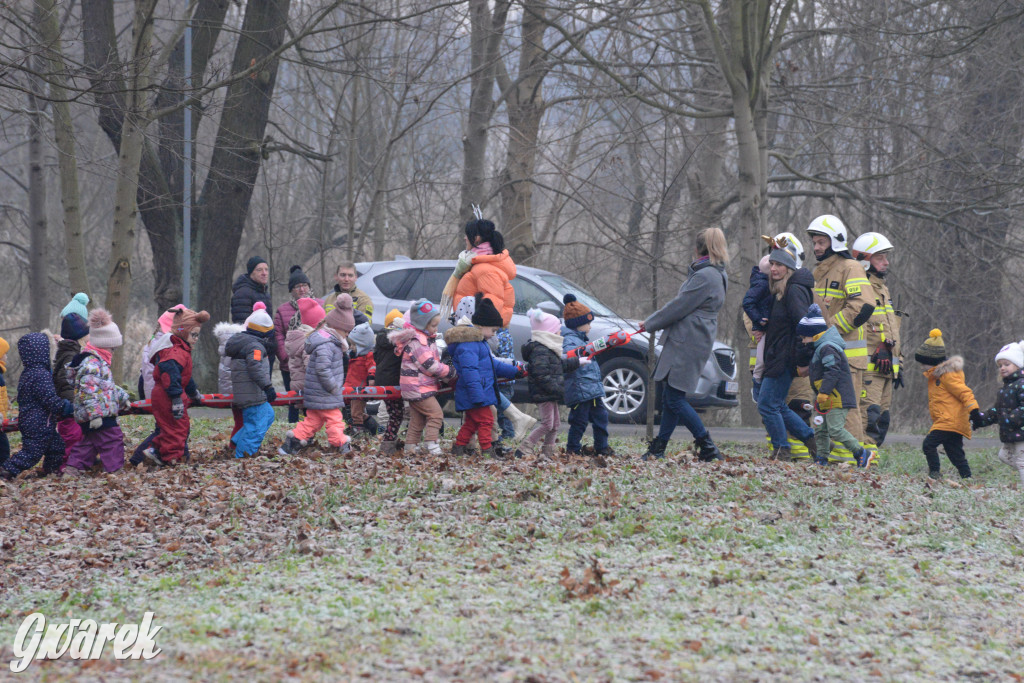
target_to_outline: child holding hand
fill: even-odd
[[[998,454],[999,460],[1016,469],[1024,487],[1024,345],[1020,343],[1012,343],[1003,347],[995,357],[1003,383],[999,390],[995,406],[983,412],[971,412],[971,425],[976,429],[998,423],[1001,446]]]

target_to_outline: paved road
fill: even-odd
[[[731,427],[713,427],[709,429],[716,442],[762,443],[766,433],[761,428]],[[622,437],[646,438],[646,425],[627,425],[611,424],[609,428],[610,435]],[[890,433],[887,437],[887,442],[910,444],[916,447],[920,446],[924,435]],[[224,410],[201,408],[190,412],[194,417],[230,419],[230,412]],[[998,448],[1000,444],[998,438],[984,438],[974,437],[967,444],[976,448]],[[683,427],[678,427],[675,435],[682,439],[688,439],[689,435]],[[447,418],[446,423],[457,430],[461,420],[455,418]],[[283,417],[283,410],[279,409],[279,419]],[[563,429],[567,428],[563,423]]]

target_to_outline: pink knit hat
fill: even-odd
[[[334,308],[326,315],[325,319],[328,326],[341,332],[347,335],[355,326],[353,303],[349,294],[345,293],[341,293],[336,299]]]
[[[561,329],[559,319],[539,309],[530,309],[527,314],[530,320],[532,330],[548,332],[554,334],[558,334]]]
[[[169,310],[166,311],[159,316],[158,320],[158,324],[162,332],[166,333],[171,332],[175,310],[173,310],[182,306],[178,305]]]
[[[320,305],[316,299],[309,297],[298,299],[297,304],[300,315],[301,323],[310,327],[316,328],[325,317],[326,315],[324,308]]]

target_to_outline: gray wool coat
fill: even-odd
[[[702,370],[712,350],[717,330],[717,316],[725,301],[726,281],[724,267],[706,262],[691,264],[688,279],[683,283],[676,297],[646,319],[644,323],[646,329],[650,334],[664,329],[661,340],[663,348],[653,375],[655,381],[666,381],[674,388],[689,394],[695,391]]]

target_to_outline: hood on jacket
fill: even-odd
[[[241,289],[245,288],[252,289],[259,292],[264,293],[268,291],[268,286],[258,283],[247,274],[243,273],[237,277],[232,286],[232,292],[234,293]]]
[[[225,355],[232,358],[244,358],[247,354],[253,343],[258,343],[266,355],[267,350],[265,341],[267,337],[257,334],[251,334],[248,330],[244,330],[230,337],[225,345]]]
[[[807,269],[802,267],[795,270],[790,277],[789,282],[807,286],[811,288],[813,292],[815,282],[813,273]]]
[[[159,352],[172,346],[173,342],[172,337],[175,335],[169,333],[160,333],[154,336],[148,344],[144,347],[144,351],[148,356],[147,361],[149,361]]]
[[[228,322],[221,322],[216,324],[213,330],[213,334],[220,344],[224,344],[233,336],[245,330],[245,325]]]
[[[946,373],[962,371],[964,366],[964,360],[962,356],[956,355],[949,358],[941,363],[924,372],[937,379]]]
[[[482,264],[488,264],[496,267],[502,270],[507,276],[510,281],[516,277],[516,267],[514,262],[511,258],[507,249],[497,254],[487,254],[474,256],[472,260],[473,265]]]
[[[25,334],[18,340],[17,345],[22,364],[26,369],[39,368],[50,369],[50,344],[46,335],[40,332]]]
[[[814,347],[817,349],[826,344],[831,345],[840,350],[845,350],[846,346],[846,342],[839,333],[837,328],[833,325],[828,327],[824,333],[814,341]]]
[[[420,342],[425,344],[429,341],[424,333],[410,326],[401,329],[393,331],[388,334],[388,338],[395,347],[396,353],[401,354],[406,346],[414,339],[418,338]]]
[[[478,328],[471,325],[460,325],[449,328],[444,334],[443,338],[446,344],[450,346],[458,343],[467,342],[484,341],[483,332]]]
[[[325,327],[315,331],[307,337],[305,345],[305,350],[307,354],[311,355],[318,346],[325,344],[333,344],[339,347],[345,352],[349,351],[349,346],[345,340],[335,335],[330,329]]]
[[[769,276],[761,272],[758,266],[755,265],[752,269],[749,280],[749,285],[752,287],[761,282],[769,282]]]

